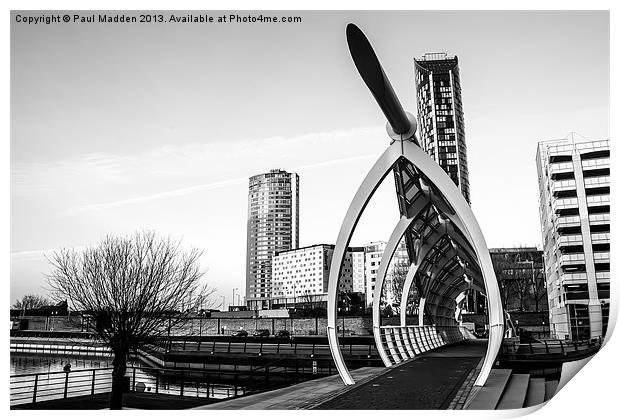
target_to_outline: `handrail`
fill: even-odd
[[[267,389],[273,384],[292,381],[297,382],[302,378],[315,377],[330,374],[336,369],[331,360],[299,359],[285,359],[273,361],[266,364],[245,370],[229,371],[155,368],[139,366],[128,366],[126,374],[130,392],[147,392],[215,398],[231,398],[260,389]],[[111,391],[113,367],[104,368],[78,369],[66,372],[60,371],[29,374],[18,374],[10,376],[10,405],[39,402],[40,401],[90,395]]]

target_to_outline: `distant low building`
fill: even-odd
[[[543,252],[535,247],[515,247],[511,248],[494,248],[489,250],[499,285],[504,309],[508,312],[539,312],[546,311],[548,307],[543,256]]]
[[[290,306],[298,306],[298,304],[306,304],[310,305],[317,304],[324,306],[327,301],[329,275],[331,262],[335,246],[328,244],[319,244],[276,253],[272,260],[272,296],[271,303],[273,307]],[[353,293],[353,281],[354,273],[352,248],[345,255],[339,283],[339,293]]]

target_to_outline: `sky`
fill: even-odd
[[[367,34],[405,109],[416,114],[413,58],[428,52],[446,52],[459,58],[472,205],[489,247],[541,246],[535,154],[537,141],[563,138],[575,131],[575,140],[609,138],[609,14],[605,12],[528,12],[440,11],[380,12],[310,12],[294,11],[268,14],[302,17],[302,23],[276,24],[70,24],[30,25],[16,22],[16,15],[41,16],[40,12],[11,12],[11,302],[27,293],[45,294],[45,274],[51,270],[45,256],[59,248],[91,246],[107,234],[128,234],[140,229],[151,229],[203,251],[204,279],[230,302],[233,288],[245,289],[246,230],[248,177],[278,167],[300,175],[300,246],[335,242],[343,218],[358,185],[389,142],[382,113],[358,75],[345,42],[345,25],[353,21]],[[352,245],[387,239],[399,215],[389,176],[362,217]]]

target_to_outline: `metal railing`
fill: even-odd
[[[380,335],[383,346],[387,351],[388,357],[392,363],[397,363],[414,357],[422,353],[450,344],[465,340],[467,335],[463,334],[460,326],[426,326],[380,326]]]
[[[152,344],[167,353],[174,352],[202,352],[210,354],[229,354],[236,353],[268,355],[307,355],[332,357],[328,343],[315,337],[297,337],[290,339],[266,339],[223,337],[215,339],[205,338],[177,338],[173,337],[169,338],[161,337]],[[345,357],[374,357],[378,355],[372,337],[366,337],[362,339],[347,339],[341,340],[341,351]]]
[[[97,368],[80,370],[30,374],[10,375],[10,404],[14,405],[41,401],[102,393],[111,391],[112,381],[112,368]]]
[[[174,369],[164,369],[139,366],[128,366],[125,376],[124,392],[132,392],[149,393],[220,399],[231,398],[280,386],[336,373],[336,369],[333,360],[309,359],[279,359],[257,366],[240,366],[234,365],[233,370],[215,369],[210,370]],[[18,405],[49,400],[92,395],[110,392],[112,387],[112,367],[42,373],[10,375],[10,405]]]
[[[61,354],[66,355],[106,356],[111,356],[112,354],[111,350],[106,345],[87,345],[72,343],[56,343],[34,342],[12,342],[10,344],[10,352],[19,353],[32,353],[57,355]]]
[[[521,356],[550,355],[559,355],[566,356],[572,353],[576,353],[599,348],[602,342],[602,337],[589,340],[572,341],[548,339],[537,342],[531,342],[523,343],[516,341],[502,344],[500,355],[506,357],[517,358]]]

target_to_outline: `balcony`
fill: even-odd
[[[607,250],[606,252],[596,252],[593,254],[595,263],[609,263],[610,258],[610,254]]]
[[[577,272],[573,273],[564,273],[560,275],[561,282],[565,284],[578,283],[582,283],[587,282],[587,274],[584,272]]]
[[[600,282],[605,283],[610,281],[610,272],[608,271],[598,271],[595,273],[597,282]]]
[[[547,146],[547,155],[550,156],[566,156],[570,157],[572,154],[574,148],[574,144],[566,144],[564,143],[560,144]]]
[[[556,163],[550,164],[549,169],[549,171],[552,176],[555,175],[562,173],[570,173],[574,172],[573,162],[559,162],[561,163]]]
[[[603,213],[601,214],[593,214],[589,215],[589,221],[590,225],[608,225],[610,222],[610,217],[609,213]]]
[[[591,188],[596,188],[609,187],[610,185],[610,176],[597,176],[593,177],[588,177],[584,178],[584,184],[586,189]]]
[[[576,188],[576,181],[573,179],[570,179],[566,180],[560,180],[552,182],[551,187],[552,193],[555,194],[559,192],[564,191],[575,190]]]
[[[580,153],[587,153],[595,151],[606,151],[610,149],[610,144],[609,140],[601,140],[597,141],[583,143],[578,143],[574,146],[579,150]]]
[[[571,253],[569,254],[562,254],[559,259],[560,261],[560,265],[572,265],[585,264],[585,257],[583,253]]]
[[[591,234],[591,238],[592,244],[609,244],[610,242],[610,234],[609,232],[605,232],[603,233],[593,233]]]
[[[602,206],[606,205],[608,206],[610,202],[610,198],[608,194],[604,194],[606,195],[597,195],[589,196],[585,199],[587,199],[587,205],[590,206]]]
[[[608,169],[610,168],[610,158],[606,157],[608,158],[590,159],[586,160],[582,160],[582,168],[585,172],[585,170]]]
[[[580,221],[580,216],[564,216],[562,217],[557,217],[556,220],[556,230],[564,229],[565,228],[576,227],[580,226],[581,222]]]
[[[581,234],[577,234],[579,235],[562,235],[559,237],[558,244],[560,247],[573,246],[583,245],[583,238]]]
[[[572,198],[567,198],[557,199],[553,202],[553,206],[557,212],[557,210],[562,210],[572,208],[577,208],[578,206],[578,199],[574,197],[570,197]],[[600,196],[595,196],[598,197]]]

